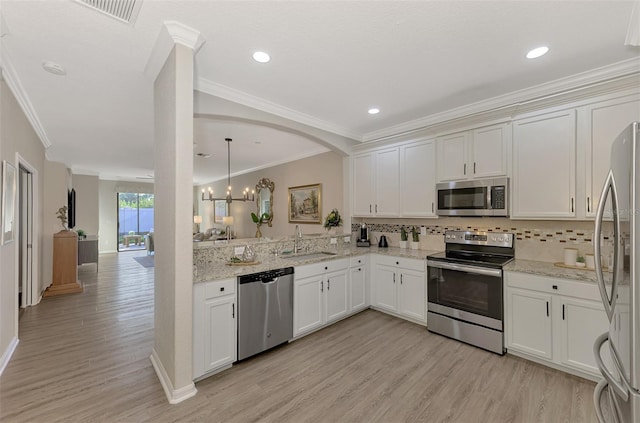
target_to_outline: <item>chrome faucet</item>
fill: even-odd
[[[302,234],[299,225],[296,225],[295,227],[294,240],[294,254],[297,254],[299,249],[299,243],[302,238]]]

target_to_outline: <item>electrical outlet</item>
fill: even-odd
[[[330,244],[337,244],[337,238],[332,237],[331,239],[330,237]]]
[[[350,236],[346,236],[343,238],[343,242],[346,243],[350,243],[351,239],[351,237]]]
[[[421,235],[422,235],[426,236],[427,235],[427,231],[425,226],[421,226]]]
[[[238,257],[242,256],[244,252],[245,247],[243,246],[239,246],[241,247],[234,247],[234,255]]]

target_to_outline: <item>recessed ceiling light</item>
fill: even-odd
[[[543,46],[533,49],[526,54],[526,58],[531,59],[537,58],[542,56],[548,52],[549,48],[546,46]]]
[[[58,76],[65,76],[66,74],[66,70],[60,65],[54,62],[50,61],[46,61],[42,63],[42,65],[43,69],[48,72]]]
[[[270,61],[271,60],[270,55],[264,52],[258,51],[254,52],[252,58],[256,61],[260,63],[266,63]]]
[[[381,111],[377,108],[370,108],[368,111],[368,113],[372,115],[377,114]]]

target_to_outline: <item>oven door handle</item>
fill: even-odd
[[[485,275],[489,276],[500,277],[502,276],[502,269],[491,269],[480,267],[458,264],[454,263],[450,263],[435,261],[428,261],[427,264],[428,267],[438,268],[457,271],[461,271],[473,274]]]

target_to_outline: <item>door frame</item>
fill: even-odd
[[[32,185],[32,274],[30,291],[31,295],[25,302],[26,306],[32,306],[38,304],[42,298],[39,281],[40,279],[40,268],[39,264],[41,261],[39,240],[40,228],[40,213],[38,177],[38,170],[18,153],[16,153],[16,164],[18,169],[21,167],[31,173]],[[15,276],[14,287],[17,289],[19,282],[20,284],[18,267],[20,266],[19,257],[19,248],[21,248],[20,242],[15,242]],[[21,231],[21,213],[17,213],[17,228]],[[15,295],[16,301],[18,296],[16,291]],[[18,183],[20,184],[20,178],[18,178]],[[18,185],[18,189],[20,189],[20,185]]]

